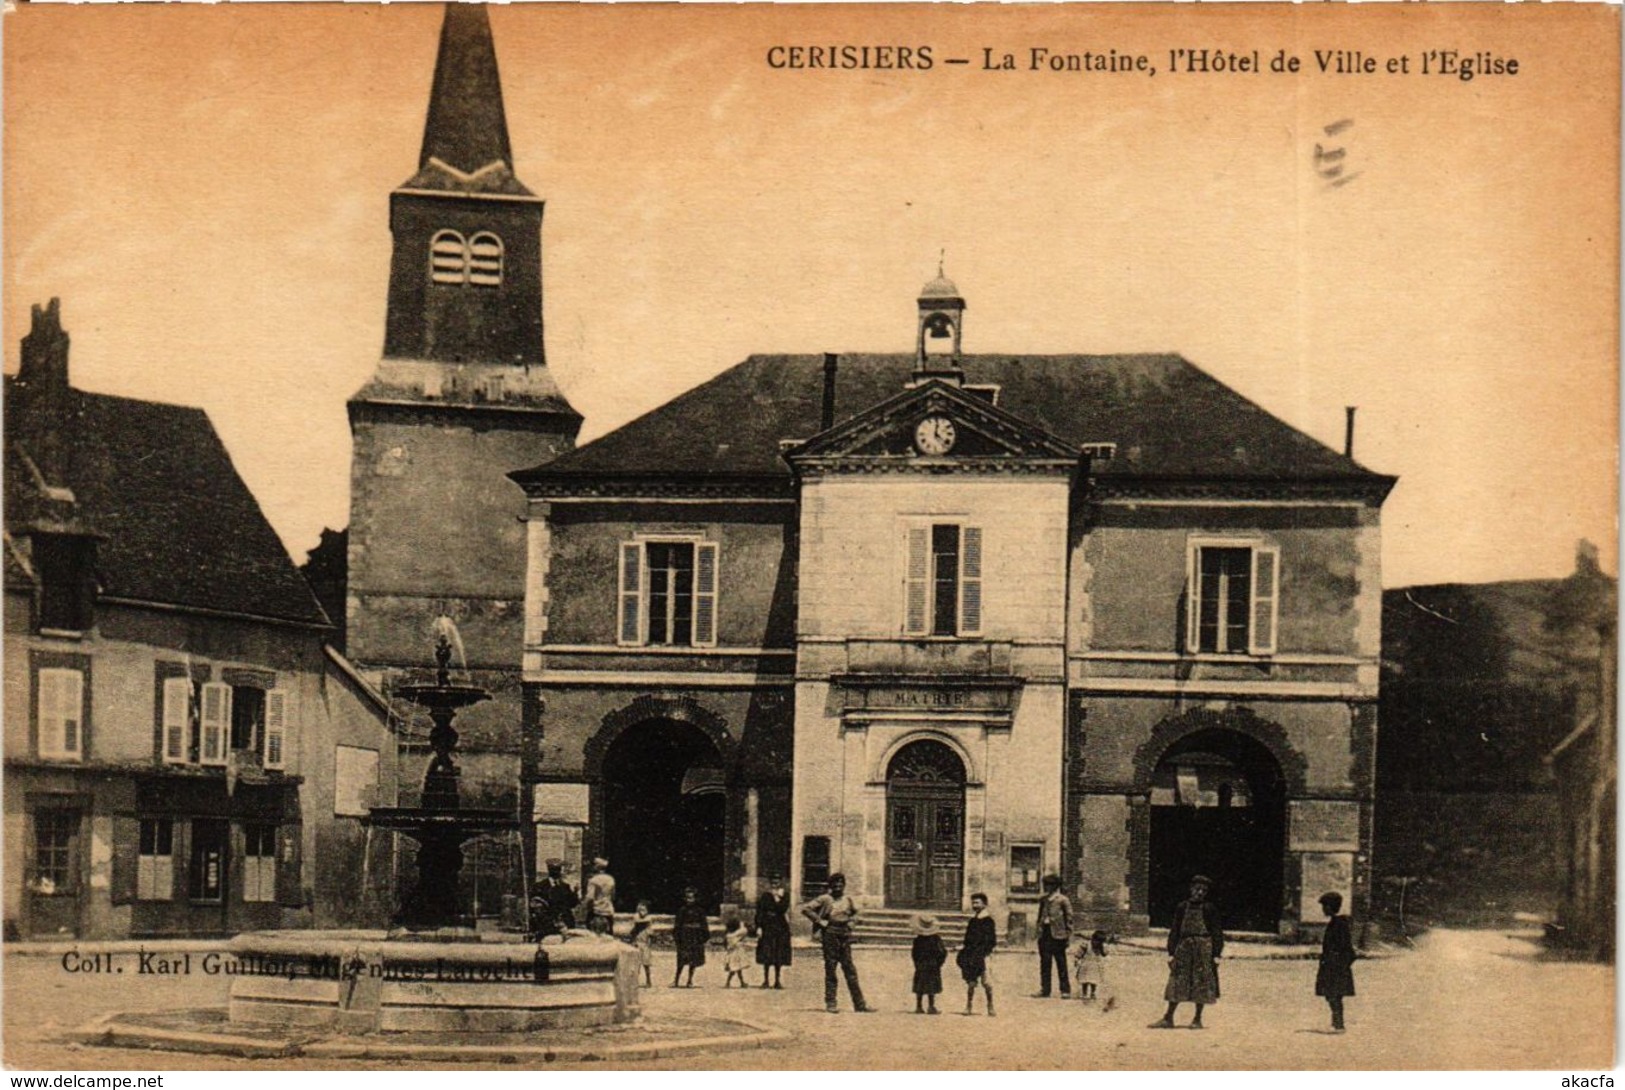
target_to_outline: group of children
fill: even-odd
[[[988,898],[978,892],[971,897],[972,912],[956,961],[966,986],[965,1015],[973,1014],[976,991],[980,987],[984,994],[986,1015],[995,1016],[992,975],[988,958],[997,945],[996,926],[987,912]],[[948,954],[935,918],[927,914],[916,917],[912,954],[914,969],[913,989],[916,1000],[915,1014],[939,1014],[935,999],[943,990],[941,971]],[[1080,934],[1075,936],[1070,950],[1074,976],[1079,985],[1079,997],[1088,1003],[1104,998],[1103,1012],[1112,1009],[1116,999],[1106,994],[1105,960],[1108,942],[1115,941],[1106,931],[1096,930],[1086,938]]]
[[[685,896],[685,901],[673,918],[673,936],[677,951],[676,972],[671,987],[693,987],[694,971],[706,963],[705,949],[710,937],[708,920],[691,898]],[[734,916],[726,922],[724,934],[724,968],[727,974],[724,987],[732,987],[736,979],[741,988],[747,987],[745,972],[752,963],[752,951],[746,944],[747,933],[741,920]],[[640,954],[645,986],[652,986],[652,922],[649,903],[641,900],[637,905],[629,940]],[[762,987],[767,987],[767,973],[764,967]],[[680,983],[686,969],[687,983]]]

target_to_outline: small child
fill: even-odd
[[[913,989],[916,1000],[916,1013],[938,1014],[935,998],[942,990],[941,969],[947,958],[947,951],[939,933],[937,920],[927,913],[916,917],[911,955],[914,968]]]
[[[967,988],[966,1004],[964,1014],[968,1016],[973,1013],[972,1004],[977,986],[981,986],[985,992],[987,1016],[994,1016],[993,987],[989,959],[997,944],[996,924],[988,913],[989,898],[979,891],[971,895],[972,916],[967,922],[963,943],[956,959]]]
[[[745,945],[746,934],[741,920],[736,917],[728,921],[725,931],[725,957],[724,966],[726,973],[725,987],[731,987],[736,977],[741,988],[746,988],[745,973],[750,963],[750,952]]]
[[[1084,941],[1079,941],[1074,950],[1074,976],[1079,985],[1079,995],[1082,1000],[1092,1002],[1099,998],[1099,994],[1105,983],[1105,973],[1104,960],[1107,954],[1108,933],[1102,930],[1096,930]]]
[[[652,987],[652,922],[650,918],[648,901],[638,901],[632,929],[629,937],[630,941],[639,952],[646,987]]]

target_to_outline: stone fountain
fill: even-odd
[[[432,751],[418,807],[374,807],[364,821],[370,829],[402,834],[418,843],[416,883],[402,900],[396,928],[389,931],[291,931],[247,933],[232,940],[230,948],[240,967],[230,992],[229,1019],[234,1022],[332,1028],[345,1032],[422,1032],[499,1033],[624,1022],[638,1017],[639,956],[629,945],[583,932],[562,943],[533,944],[513,934],[479,934],[461,907],[458,878],[463,864],[463,844],[474,837],[518,828],[516,816],[498,810],[461,807],[455,752],[459,734],[452,725],[458,710],[490,698],[483,688],[451,682],[451,661],[456,632],[448,618],[436,621],[434,684],[403,684],[394,692],[427,711],[434,725],[428,737]]]

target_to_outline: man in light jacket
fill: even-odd
[[[1038,997],[1050,997],[1052,993],[1052,962],[1059,979],[1059,990],[1062,997],[1070,997],[1071,987],[1066,957],[1072,927],[1071,902],[1061,890],[1061,878],[1051,873],[1043,878],[1044,892],[1038,903],[1037,939],[1040,962],[1040,990]]]

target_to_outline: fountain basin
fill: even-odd
[[[239,935],[228,946],[232,979],[228,1015],[234,1023],[333,1028],[348,1033],[385,1032],[504,1033],[549,1028],[598,1026],[637,1019],[640,958],[635,948],[612,939],[585,936],[543,946],[516,941],[449,941],[429,935],[390,937],[385,931],[261,932]]]

